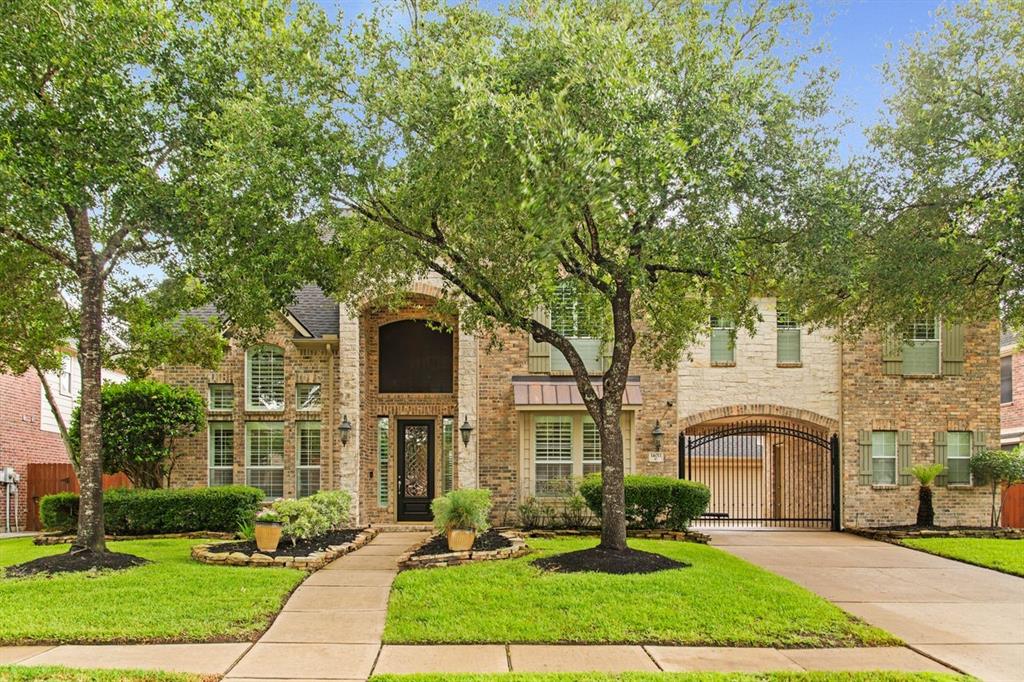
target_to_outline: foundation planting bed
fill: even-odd
[[[310,540],[299,540],[293,545],[290,539],[283,537],[275,552],[260,552],[253,541],[196,545],[192,550],[192,558],[203,563],[237,566],[272,567],[284,567],[315,571],[337,558],[364,546],[378,534],[376,528],[337,530]]]
[[[435,566],[449,566],[475,562],[514,558],[526,554],[529,550],[523,537],[517,531],[492,529],[477,536],[472,549],[468,551],[452,552],[448,549],[447,540],[444,534],[432,536],[398,559],[399,569],[425,568]]]

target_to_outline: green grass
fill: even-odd
[[[530,546],[539,551],[519,559],[401,572],[393,585],[384,635],[385,643],[670,643],[692,645],[807,647],[834,646],[877,646],[899,644],[899,640],[881,630],[858,621],[830,603],[791,582],[719,550],[699,544],[652,540],[629,540],[633,548],[660,553],[693,564],[687,568],[644,575],[617,576],[593,573],[561,574],[544,573],[530,564],[537,556],[581,549],[595,545],[595,538],[565,539],[530,539]]]
[[[964,681],[974,679],[967,676],[932,673],[868,672],[800,672],[750,673],[637,673],[614,674],[590,673],[531,673],[471,674],[454,675],[450,674],[383,675],[372,676],[371,682],[941,682]]]
[[[0,666],[0,682],[161,682],[201,682],[217,680],[220,676],[203,676],[175,673],[135,670],[103,669],[83,669],[54,666]]]
[[[190,547],[202,541],[183,539],[160,539],[108,543],[111,549],[144,557],[153,563],[123,571],[0,580],[0,645],[39,643],[111,643],[193,641],[245,641],[264,630],[292,590],[304,579],[304,572],[289,569],[212,566],[191,560]],[[69,546],[34,546],[29,537],[0,541],[0,568],[43,556],[66,552]]]
[[[941,556],[1024,577],[1024,540],[989,538],[912,538],[901,541],[906,546]]]

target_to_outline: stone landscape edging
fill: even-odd
[[[271,557],[258,551],[248,554],[241,552],[215,552],[216,544],[204,544],[193,546],[191,554],[193,559],[200,562],[215,565],[294,568],[312,572],[320,569],[328,563],[369,543],[378,533],[377,529],[365,528],[352,541],[336,545],[329,546],[326,550],[303,556],[291,556]]]
[[[516,558],[527,554],[529,550],[524,537],[520,533],[511,530],[499,531],[499,534],[511,542],[511,546],[492,550],[450,552],[441,554],[413,556],[416,551],[432,540],[434,536],[429,536],[424,540],[399,557],[398,564],[399,570],[458,565],[483,561],[500,560]]]
[[[197,531],[195,532],[136,535],[105,535],[105,541],[126,541],[160,539],[216,539],[231,540],[237,538],[235,533],[207,531]],[[33,539],[33,544],[41,546],[73,543],[76,538],[76,534],[40,534]]]
[[[963,529],[949,528],[895,529],[848,527],[844,531],[873,540],[898,544],[904,539],[949,538],[983,538],[1024,540],[1024,529],[1008,528],[993,528]]]
[[[646,539],[657,539],[704,544],[708,544],[712,538],[708,535],[694,530],[676,531],[665,529],[655,529],[645,530],[637,529],[627,531],[627,537]],[[600,529],[586,530],[538,530],[527,532],[528,537],[548,538],[563,537],[595,536],[600,535]]]

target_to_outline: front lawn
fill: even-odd
[[[989,538],[912,538],[901,541],[904,545],[941,556],[1024,577],[1024,540]]]
[[[206,676],[152,671],[109,669],[82,669],[57,666],[15,666],[0,666],[0,682],[156,682],[214,682],[220,676]]]
[[[630,546],[691,563],[692,567],[643,575],[569,574],[544,573],[530,564],[538,556],[583,549],[597,544],[594,538],[530,539],[529,545],[539,551],[519,559],[402,572],[396,577],[391,596],[384,635],[385,643],[666,643],[691,645],[807,647],[891,645],[901,643],[895,637],[859,621],[823,599],[789,581],[714,548],[697,544],[655,540],[630,540]]]
[[[263,631],[305,574],[298,570],[213,566],[190,560],[191,546],[203,540],[159,539],[108,543],[111,549],[144,557],[154,563],[122,571],[93,574],[59,574],[52,576],[0,580],[0,645],[40,643],[95,643],[197,641],[245,641]],[[69,545],[35,546],[28,537],[0,541],[0,568],[67,551]]]
[[[470,674],[455,675],[449,674],[384,675],[373,676],[370,682],[963,682],[974,679],[966,676],[934,673],[869,672],[787,672],[765,673],[651,673],[635,672],[615,674],[589,673],[532,673]]]

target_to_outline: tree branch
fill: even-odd
[[[71,269],[75,269],[75,262],[68,256],[59,250],[51,246],[11,228],[0,225],[0,233],[8,236],[29,246],[59,264]]]

